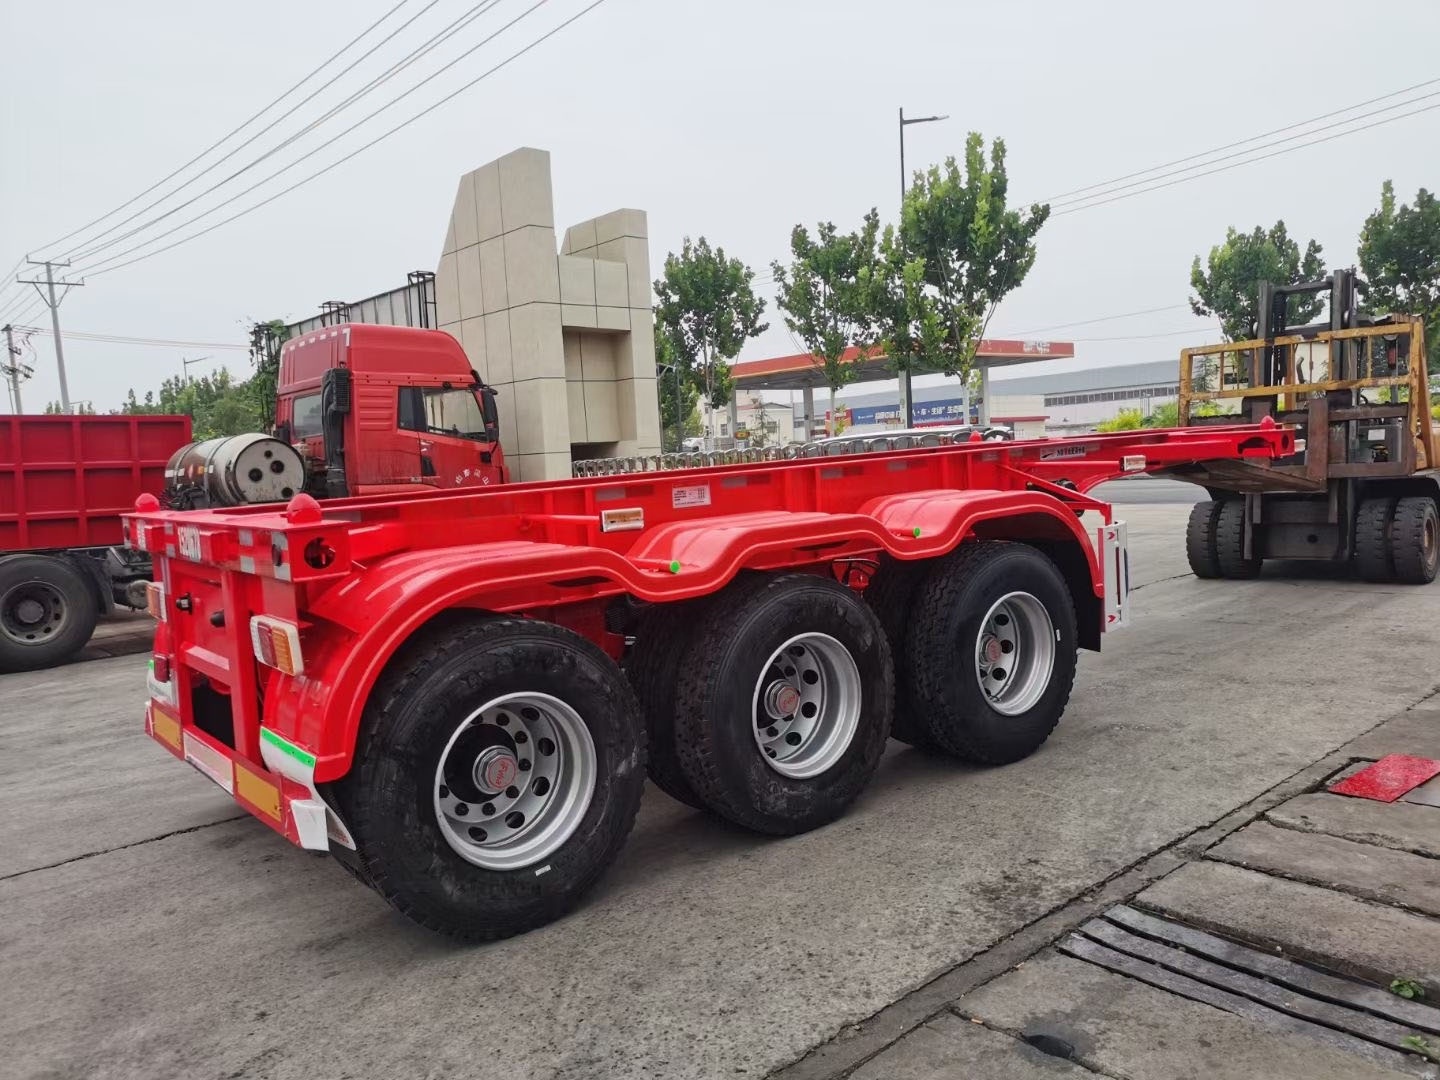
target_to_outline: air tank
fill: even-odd
[[[180,508],[234,506],[285,501],[304,489],[306,473],[303,459],[295,449],[278,439],[259,433],[249,433],[191,443],[177,451],[168,462],[165,473],[165,493],[171,505]]]

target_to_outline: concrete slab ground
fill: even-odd
[[[1083,658],[1071,707],[1051,741],[1034,757],[1004,769],[974,770],[894,745],[862,800],[836,825],[799,838],[772,841],[733,831],[650,790],[631,842],[601,886],[572,917],[515,940],[463,950],[411,927],[327,860],[295,850],[253,819],[229,821],[233,803],[139,734],[144,657],[104,660],[52,672],[0,678],[0,814],[7,879],[0,881],[0,940],[7,976],[0,984],[0,1043],[13,1049],[5,1064],[20,1077],[361,1077],[403,1075],[566,1078],[763,1076],[1119,875],[1159,849],[1209,826],[1389,716],[1434,694],[1438,675],[1424,662],[1440,645],[1433,590],[1363,585],[1333,572],[1269,570],[1259,582],[1199,582],[1187,573],[1180,538],[1188,505],[1130,505],[1135,627]],[[1311,671],[1277,695],[1274,669]],[[1315,658],[1344,653],[1345,670],[1315,669]],[[1355,667],[1389,672],[1385,681],[1353,679]]]

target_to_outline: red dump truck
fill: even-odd
[[[669,794],[761,834],[794,835],[836,819],[867,784],[889,735],[984,764],[1013,762],[1040,747],[1067,705],[1079,648],[1099,649],[1103,632],[1125,622],[1128,586],[1124,525],[1085,491],[1105,478],[1197,461],[1273,457],[1293,452],[1293,433],[1271,421],[1258,425],[930,447],[481,488],[418,499],[380,496],[325,502],[300,493],[285,505],[173,512],[144,497],[124,523],[129,544],[157,561],[149,608],[158,619],[145,726],[156,742],[212,779],[253,815],[302,848],[330,852],[404,914],[429,928],[472,941],[502,937],[540,925],[567,911],[613,860],[632,826],[647,772]],[[1089,510],[1102,520],[1093,537],[1080,516]]]
[[[35,416],[0,416],[0,672],[46,667],[68,659],[88,642],[101,615],[111,613],[117,604],[144,608],[144,585],[151,577],[150,559],[122,543],[120,514],[132,509],[137,494],[162,492],[166,465],[175,451],[190,440],[191,420],[184,416]]]

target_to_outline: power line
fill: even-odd
[[[1306,120],[1284,125],[1276,129],[1201,152],[1189,155],[1107,181],[1099,182],[1064,192],[1047,201],[1053,203],[1086,192],[1195,160],[1261,140],[1300,127],[1338,116],[1375,103],[1402,95],[1440,82],[1440,76],[1333,111]]]
[[[389,38],[379,42],[353,61],[350,67],[331,78],[255,134],[204,169],[179,189],[165,195],[98,235],[70,250],[69,255],[80,260],[89,259],[185,209],[254,168],[318,127],[392,77],[438,44],[437,38],[452,36],[458,29],[448,34],[442,31],[349,97],[278,144],[193,196],[118,236],[92,247],[87,246],[158,206],[276,128],[281,123],[345,76],[382,48],[432,8],[439,0],[431,1],[398,27]],[[502,0],[482,0],[466,14],[452,22],[447,30],[466,19],[471,20]]]
[[[1278,140],[1210,159],[1200,164],[1166,172],[1159,172],[1152,176],[1122,184],[1096,186],[1106,188],[1091,195],[1049,201],[1052,208],[1057,202],[1074,205],[1088,202],[1095,198],[1124,190],[1149,184],[1154,181],[1190,172],[1194,169],[1241,157],[1285,143],[1309,137],[1334,128],[1343,126],[1426,100],[1440,96],[1439,90],[1351,117]],[[1365,130],[1362,126],[1351,130]]]
[[[1082,337],[1070,339],[1076,342],[1086,342],[1090,343],[1099,342],[1142,340],[1165,338],[1180,336],[1194,336],[1198,333],[1195,327],[1185,329],[1163,332],[1129,335],[1094,337]]]
[[[76,340],[99,343],[186,348],[201,348],[243,351],[248,351],[249,346],[243,344],[169,339],[144,336],[129,336],[80,331],[63,331],[63,337],[67,340]],[[52,336],[52,331],[39,327],[16,324],[16,329],[48,336]]]
[[[1185,304],[1173,304],[1084,320],[1053,325],[1014,332],[1014,338],[1022,338],[1027,335],[1074,327],[1091,325],[1183,308],[1189,311],[1189,306]]]
[[[363,30],[309,73],[260,110],[188,161],[158,181],[120,205],[88,223],[43,246],[40,250],[52,249],[118,213],[161,187],[245,129],[308,82],[387,20],[410,0],[400,0],[378,19]],[[167,198],[184,188],[253,141],[253,138],[232,151],[164,197]],[[120,224],[128,223],[143,210]]]
[[[1440,108],[1440,102],[1407,112],[1385,117],[1360,127],[1338,132],[1313,141],[1292,146],[1211,169],[1186,175],[1158,184],[1063,208],[1050,216],[1057,217],[1140,195],[1279,156],[1312,146],[1319,145],[1349,135]]]
[[[95,274],[108,273],[162,253],[207,234],[274,201],[338,167],[427,115],[532,50],[605,2],[607,0],[593,0],[588,5],[475,78],[368,142],[328,165],[256,203],[228,217],[169,244],[120,263],[95,270]],[[111,262],[129,252],[122,252],[104,262]],[[152,240],[135,248],[147,246]]]
[[[187,226],[195,223],[219,211],[301,164],[306,160],[367,123],[381,113],[392,107],[491,41],[547,3],[549,0],[537,0],[532,5],[519,15],[434,72],[399,95],[324,142],[295,161],[286,165],[234,195],[178,224],[139,243],[89,265],[85,269],[88,273],[135,252],[179,231]],[[97,272],[108,272],[119,267],[110,267]],[[153,254],[170,249],[167,246],[149,254]],[[298,184],[284,190],[293,190]],[[569,23],[561,23],[562,27]],[[419,117],[411,117],[412,121]],[[346,161],[349,157],[340,159]],[[127,262],[119,265],[128,265]]]

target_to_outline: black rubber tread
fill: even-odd
[[[885,632],[869,606],[851,589],[826,576],[796,573],[747,575],[718,595],[712,617],[693,639],[677,683],[676,748],[685,777],[710,810],[743,827],[771,835],[795,835],[824,825],[838,818],[862,790],[876,768],[888,738],[894,674]],[[790,637],[807,632],[827,633],[846,645],[859,668],[862,692],[859,725],[847,751],[828,771],[809,779],[791,779],[772,769],[753,738],[755,683],[768,657]]]
[[[1244,516],[1245,509],[1243,500],[1224,500],[1217,515],[1216,534],[1216,560],[1222,577],[1233,580],[1253,579],[1260,574],[1263,559],[1253,556],[1247,559],[1244,554],[1244,541],[1245,537]]]
[[[647,771],[650,778],[662,791],[681,802],[698,809],[704,809],[705,805],[684,775],[675,746],[676,685],[680,668],[695,633],[704,625],[709,604],[704,598],[694,601],[656,605],[640,615],[635,631],[635,640],[622,665],[640,702],[645,720],[648,751]]]
[[[0,633],[0,672],[13,672],[51,667],[68,661],[90,640],[99,619],[99,608],[93,589],[80,570],[61,558],[43,555],[22,553],[9,555],[0,561],[0,599],[16,585],[32,581],[44,582],[60,592],[64,605],[64,616],[59,630],[38,644],[20,644]]]
[[[1440,520],[1434,499],[1428,496],[1405,496],[1398,500],[1391,520],[1390,537],[1390,553],[1396,581],[1406,584],[1428,584],[1435,579],[1440,558]]]
[[[612,863],[634,824],[644,786],[644,746],[638,702],[618,666],[596,646],[570,630],[536,620],[483,616],[449,624],[412,642],[390,665],[367,703],[351,771],[333,786],[342,818],[355,838],[363,876],[398,911],[428,929],[465,941],[483,941],[512,936],[552,921],[570,909]],[[544,865],[495,872],[470,864],[448,845],[435,819],[431,786],[438,759],[455,727],[478,706],[498,695],[525,690],[549,693],[568,702],[587,722],[598,756],[596,785],[589,809],[573,835]]]
[[[1219,515],[1222,505],[1221,501],[1205,500],[1196,503],[1192,508],[1186,530],[1186,553],[1191,570],[1197,578],[1212,579],[1221,577],[1221,569],[1217,553],[1217,531]]]
[[[906,659],[915,701],[937,747],[954,756],[982,764],[1006,764],[1028,756],[1044,743],[1064,712],[1073,685],[1077,660],[1077,635],[1074,602],[1063,574],[1043,552],[1022,543],[980,542],[964,544],[934,566],[912,609]],[[973,654],[984,617],[998,598],[1017,590],[1031,593],[1044,604],[1059,634],[1054,668],[1048,690],[1028,713],[1008,717],[992,710],[972,664],[962,659]]]
[[[1376,583],[1393,582],[1395,574],[1390,535],[1397,501],[1393,496],[1363,499],[1357,512],[1355,522],[1354,561],[1357,571],[1363,580]]]
[[[895,677],[890,737],[918,748],[933,749],[934,744],[925,725],[918,717],[909,688],[904,661],[906,633],[910,609],[918,587],[931,567],[930,560],[904,561],[886,557],[862,595],[875,613],[885,632],[890,647]]]

